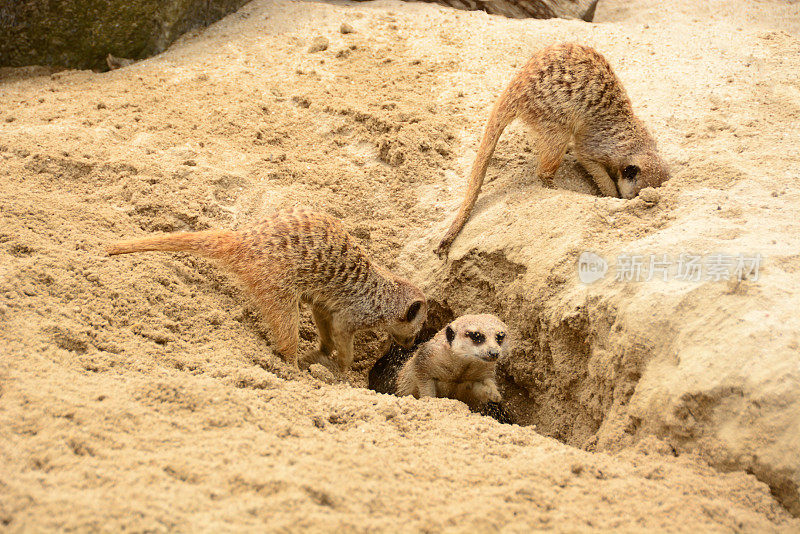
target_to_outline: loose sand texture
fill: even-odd
[[[257,0],[202,32],[185,36],[164,54],[106,73],[28,68],[0,71],[0,523],[6,531],[426,531],[635,530],[800,532],[798,500],[800,241],[800,3],[760,2],[600,2],[596,24],[562,20],[512,20],[431,5],[390,1],[346,4]],[[518,348],[501,364],[500,384],[517,425],[503,425],[450,400],[398,398],[365,390],[367,372],[387,348],[383,332],[358,335],[354,369],[333,385],[291,369],[276,354],[247,297],[230,278],[206,261],[183,254],[151,253],[109,258],[102,248],[112,241],[162,232],[244,226],[275,209],[309,205],[341,218],[350,232],[378,261],[421,285],[431,297],[430,330],[463,313],[497,313],[514,331]],[[480,202],[446,263],[431,253],[457,208],[488,108],[508,80],[535,50],[566,39],[594,46],[610,60],[673,170],[673,180],[646,200],[599,199],[570,157],[555,178],[560,189],[546,189],[535,179],[536,157],[522,125],[511,126],[499,143]],[[689,252],[760,252],[765,258],[760,280],[739,283],[627,284],[608,279],[586,287],[577,281],[574,262],[582,249],[600,254]],[[306,310],[301,327],[301,350],[313,349],[317,336]]]

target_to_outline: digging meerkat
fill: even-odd
[[[450,323],[427,342],[421,345],[404,364],[397,375],[397,396],[412,395],[416,397],[446,397],[460,400],[474,409],[479,408],[489,402],[498,402],[502,399],[495,380],[495,370],[497,359],[507,352],[509,345],[507,338],[507,326],[496,316],[488,314],[461,316]]]
[[[299,305],[301,301],[310,304],[320,338],[319,352],[327,358],[335,349],[340,370],[347,371],[353,362],[353,336],[359,330],[385,328],[399,344],[410,348],[427,315],[427,301],[419,288],[371,261],[344,229],[340,221],[324,214],[298,209],[278,212],[250,228],[239,230],[218,230],[172,234],[120,242],[106,248],[109,255],[149,251],[183,251],[214,260],[239,277],[254,299],[273,336],[279,353],[296,366],[299,336]]]
[[[629,199],[635,197],[643,187],[657,187],[669,179],[669,169],[658,154],[655,141],[642,121],[635,116],[628,95],[606,59],[592,48],[578,44],[566,43],[548,47],[534,55],[509,84],[493,106],[471,170],[465,198],[456,217],[435,251],[441,256],[446,253],[468,219],[481,189],[491,156],[504,129],[517,117],[527,124],[536,138],[535,145],[539,155],[538,176],[552,188],[552,180],[571,142],[577,160],[589,172],[602,195]]]

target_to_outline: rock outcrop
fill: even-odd
[[[54,2],[43,0],[21,0],[0,3],[0,66],[13,67],[32,65],[43,65],[84,69],[107,70],[106,57],[110,54],[121,58],[140,59],[162,52],[181,35],[191,29],[208,25],[245,4],[247,0],[113,0],[109,1],[77,0]]]
[[[499,15],[511,18],[530,18],[545,19],[552,18],[581,19],[588,22],[593,20],[598,0],[420,0],[435,3],[459,9],[473,11],[484,11],[490,14]]]

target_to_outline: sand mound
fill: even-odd
[[[740,376],[743,403],[773,379],[765,414],[793,414],[787,357],[796,357],[796,243],[798,67],[797,24],[777,28],[776,15],[796,13],[797,6],[743,3],[724,17],[712,8],[599,6],[596,26],[577,21],[513,21],[422,4],[387,2],[352,5],[256,1],[197,35],[188,35],[161,56],[113,72],[8,70],[0,87],[0,338],[0,522],[11,530],[238,530],[249,528],[488,530],[652,528],[667,530],[797,530],[800,526],[753,475],[708,467],[747,468],[774,484],[749,458],[772,445],[760,414],[728,406],[720,413],[706,396],[681,401],[688,409],[710,406],[679,422],[664,419],[689,384],[699,395]],[[495,311],[525,339],[504,368],[504,386],[519,419],[568,444],[538,434],[535,428],[499,424],[452,401],[400,399],[364,390],[367,372],[385,349],[382,334],[360,335],[350,383],[329,385],[290,370],[274,355],[243,293],[209,263],[186,255],[148,254],[108,259],[101,248],[110,241],[154,232],[240,226],[276,208],[310,204],[342,218],[353,235],[385,265],[421,283],[434,299],[433,323],[467,311]],[[566,38],[595,46],[610,59],[676,172],[654,206],[544,189],[530,178],[536,166],[522,127],[511,127],[501,141],[482,200],[446,265],[430,252],[456,208],[489,102],[534,49]],[[588,246],[605,256],[627,251],[683,252],[685,246],[714,249],[749,247],[775,259],[760,282],[732,288],[704,284],[673,293],[653,284],[634,287],[606,281],[585,288],[574,280],[575,253]],[[569,161],[558,177],[562,186],[592,192]],[[307,315],[301,329],[302,349],[312,348],[316,336]],[[796,419],[775,419],[775,435],[787,436]],[[790,491],[796,465],[787,457],[783,479]],[[317,35],[329,39],[327,50],[307,52]],[[735,444],[743,457],[721,465]],[[782,383],[783,412],[772,406]],[[691,422],[696,432],[674,440]],[[627,432],[630,416],[642,421]],[[356,32],[340,34],[343,21]]]

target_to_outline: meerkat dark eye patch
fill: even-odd
[[[506,335],[504,332],[500,332],[496,334],[496,340],[499,346],[500,345],[503,343]]]
[[[465,333],[469,339],[473,341],[473,343],[478,344],[482,344],[485,340],[485,335],[479,332],[473,332],[469,331]]]
[[[405,317],[406,321],[410,322],[414,320],[422,305],[422,301],[414,301],[408,309]]]
[[[445,333],[448,344],[452,344],[453,341],[455,337],[455,332],[450,325],[447,325]]]
[[[627,165],[622,172],[622,178],[629,180],[633,180],[638,174],[640,170],[639,166],[633,165]]]

